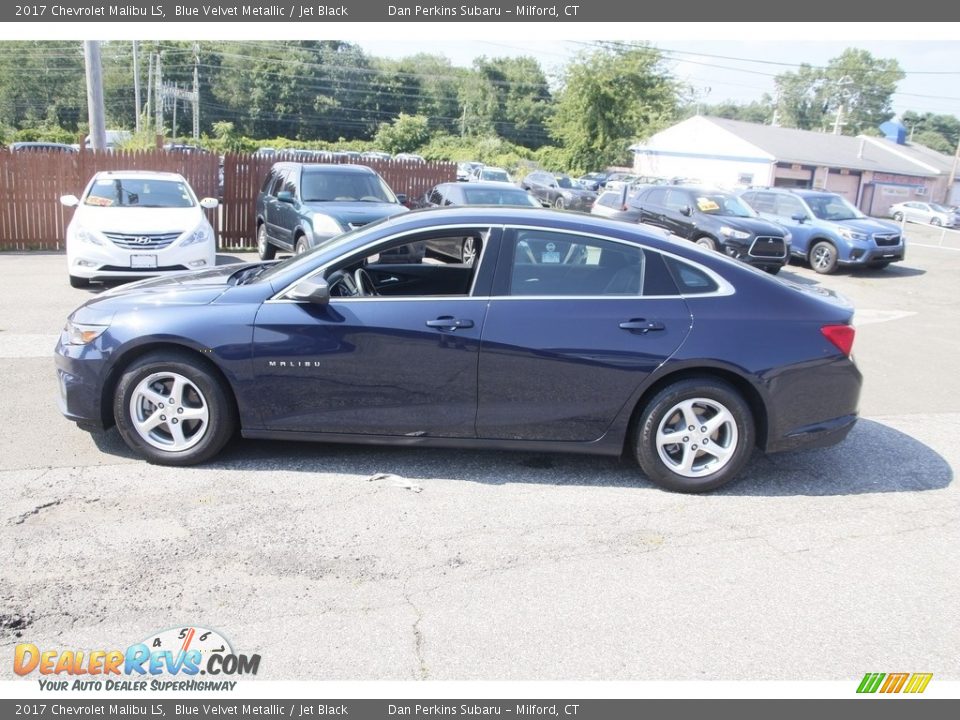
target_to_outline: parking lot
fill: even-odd
[[[152,466],[131,457],[115,430],[98,437],[84,433],[58,415],[52,350],[67,314],[95,292],[69,288],[62,254],[0,254],[0,363],[4,390],[0,397],[0,541],[8,549],[0,569],[0,643],[7,658],[18,641],[49,648],[124,648],[166,628],[192,625],[218,629],[238,652],[261,654],[259,679],[364,679],[859,680],[866,671],[933,672],[938,679],[960,679],[960,602],[956,550],[960,542],[960,497],[954,477],[960,462],[959,358],[960,354],[960,235],[908,224],[908,259],[885,270],[821,276],[794,264],[781,277],[833,288],[857,307],[854,353],[865,377],[860,420],[846,442],[828,449],[755,457],[741,480],[710,495],[682,496],[654,488],[632,464],[605,458],[483,451],[383,448],[237,440],[212,464],[186,469]],[[10,663],[3,662],[0,679],[14,677]]]

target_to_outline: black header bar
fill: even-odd
[[[718,37],[725,32],[742,36],[746,21],[799,22],[828,18],[830,22],[903,21],[908,14],[911,22],[924,21],[942,22],[960,19],[960,4],[915,6],[908,11],[892,3],[882,5],[848,1],[810,0],[800,3],[771,3],[767,0],[739,0],[723,3],[694,0],[684,3],[648,2],[625,2],[621,0],[535,0],[531,2],[512,2],[508,0],[476,0],[472,2],[421,2],[369,0],[275,0],[119,0],[42,0],[33,3],[17,2],[0,6],[0,23],[198,22],[279,22],[283,23],[342,22],[578,22],[638,23],[651,22],[718,22]]]

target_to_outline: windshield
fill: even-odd
[[[866,216],[841,196],[837,195],[823,194],[825,195],[808,195],[803,198],[817,219],[832,221],[840,221],[865,218]]]
[[[696,199],[697,209],[706,214],[721,216],[740,217],[756,217],[755,213],[737,196],[720,193],[710,193],[708,194],[697,194]]]
[[[346,243],[350,242],[357,235],[377,226],[390,218],[380,218],[363,226],[338,235],[316,247],[298,255],[293,255],[284,260],[270,265],[262,272],[257,274],[254,278],[257,282],[267,280],[278,274],[300,265],[304,265],[304,270],[314,264],[312,258],[319,252],[325,253],[331,250],[335,251]]]
[[[539,202],[524,190],[496,189],[486,189],[464,188],[464,200],[466,205],[498,205],[539,207]]]
[[[558,187],[568,189],[573,189],[580,188],[579,184],[574,182],[570,177],[566,176],[557,176],[556,180]]]
[[[505,171],[501,170],[485,169],[481,171],[483,180],[488,181],[498,181],[509,182],[509,176]]]
[[[393,192],[379,176],[374,174],[345,172],[314,172],[304,171],[302,178],[302,198],[304,202],[363,202],[394,203],[398,202]]]
[[[190,208],[196,204],[188,185],[184,181],[132,178],[102,178],[95,181],[83,202],[86,206],[106,207]]]

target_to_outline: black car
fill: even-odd
[[[558,209],[568,209],[589,212],[598,194],[586,189],[576,181],[564,174],[556,174],[544,171],[536,171],[527,175],[521,182],[521,187],[532,194],[545,206],[552,206]]]
[[[756,445],[767,452],[831,445],[843,439],[856,422],[861,376],[852,358],[852,308],[821,291],[777,281],[728,258],[664,238],[639,226],[578,214],[519,208],[452,207],[402,214],[342,236],[307,253],[278,263],[246,263],[143,281],[94,296],[70,316],[55,351],[60,411],[86,430],[117,425],[122,438],[137,455],[164,465],[190,465],[213,459],[238,431],[246,438],[389,444],[406,448],[430,446],[511,449],[549,453],[573,452],[634,458],[652,481],[681,492],[707,491],[733,479],[745,467]],[[472,264],[421,261],[383,265],[384,254],[413,255],[402,248],[442,238],[473,238],[478,251]]]
[[[718,189],[678,186],[652,186],[641,190],[629,200],[630,204],[639,209],[640,222],[662,228],[677,236],[691,241],[705,248],[718,251],[774,274],[787,263],[790,255],[790,233],[782,226],[762,219],[736,195]]]
[[[540,207],[539,201],[530,193],[518,187],[499,182],[478,181],[470,183],[449,182],[439,184],[426,194],[421,204],[425,207],[440,207],[452,205],[491,205],[525,207]]]
[[[264,180],[256,204],[257,243],[260,259],[271,260],[279,248],[299,254],[324,243],[333,237],[379,219],[408,211],[402,204],[407,196],[394,194],[385,181],[372,169],[364,165],[283,162],[274,164]]]

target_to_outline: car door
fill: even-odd
[[[294,246],[294,232],[299,223],[299,216],[301,204],[300,183],[300,168],[293,167],[286,171],[280,190],[289,194],[291,201],[277,201],[277,216],[276,239],[281,243],[292,250]]]
[[[283,241],[282,216],[282,204],[277,199],[277,195],[282,189],[288,174],[287,170],[283,168],[276,168],[274,171],[274,179],[270,186],[267,197],[265,199],[265,219],[268,235],[274,240]]]
[[[667,188],[663,187],[657,187],[640,194],[635,198],[634,203],[640,210],[640,222],[666,229],[665,206]]]
[[[678,296],[659,253],[617,240],[580,234],[519,228],[506,231],[481,340],[479,367],[477,433],[479,438],[591,442],[601,437],[643,381],[681,346],[692,325],[686,302]],[[531,262],[524,246],[581,246],[584,251],[554,258],[556,262]]]
[[[429,294],[452,289],[435,280],[432,290],[424,291],[424,272],[443,273],[445,266],[424,264],[418,274],[404,271],[403,266],[377,268],[376,261],[380,253],[426,242],[426,234],[414,232],[359,251],[322,269],[318,274],[333,283],[357,267],[365,267],[382,282],[387,272],[417,279],[410,292],[381,296],[353,297],[332,296],[327,304],[297,302],[279,297],[262,304],[253,333],[253,353],[263,425],[269,430],[423,437],[474,437],[475,429],[479,343],[489,297],[479,281],[487,257],[496,258],[497,229],[466,227],[450,230],[464,237],[475,233],[484,239],[469,282],[462,283],[460,294]],[[464,273],[463,265],[450,265],[451,270]]]
[[[672,187],[667,189],[662,218],[662,226],[673,234],[686,239],[693,239],[695,225],[694,214],[697,210],[693,194],[687,190]]]

